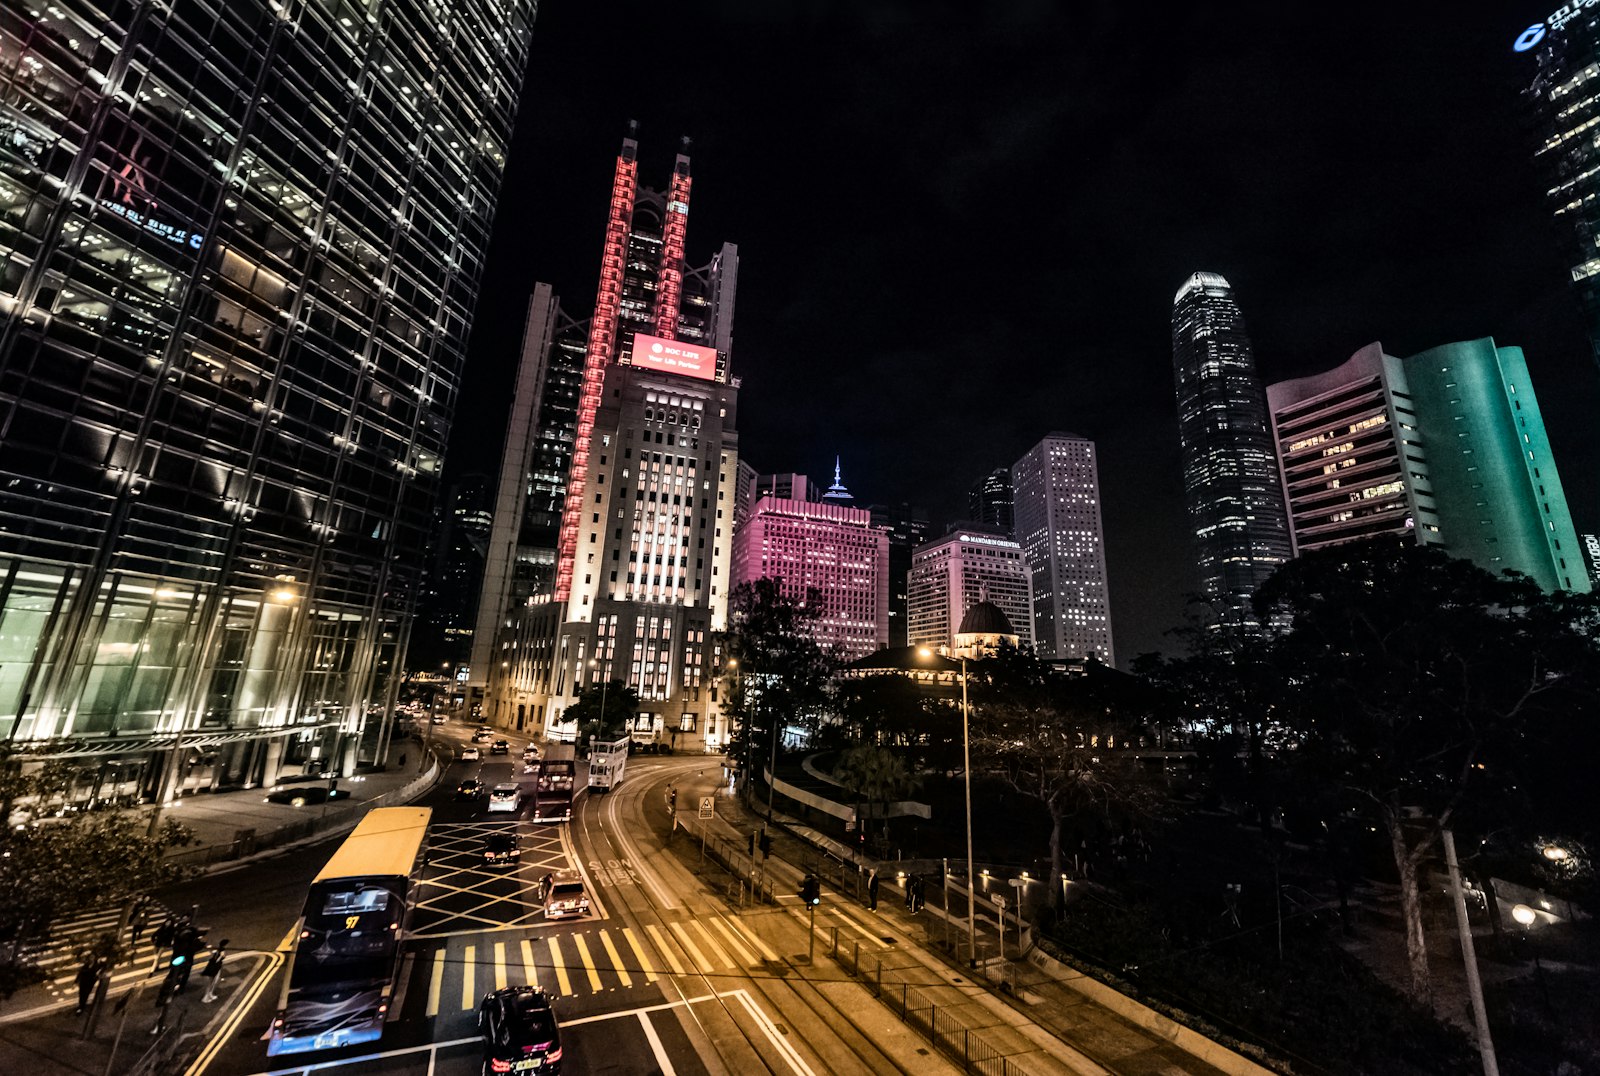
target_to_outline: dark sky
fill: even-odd
[[[1167,649],[1192,584],[1184,523],[1170,361],[1170,306],[1177,287],[1197,268],[1222,273],[1234,284],[1266,383],[1327,369],[1375,339],[1396,356],[1479,335],[1524,347],[1579,531],[1600,529],[1595,480],[1600,388],[1531,152],[1521,96],[1533,63],[1509,45],[1551,5],[1234,4],[1179,8],[1134,4],[669,2],[544,1],[534,32],[532,59],[487,269],[449,465],[453,474],[496,467],[524,305],[534,280],[548,280],[580,310],[592,305],[612,165],[627,119],[640,120],[641,179],[664,187],[679,134],[694,138],[689,260],[703,263],[724,239],[739,244],[741,261],[732,369],[741,378],[740,451],[758,469],[827,475],[837,453],[857,500],[923,503],[938,522],[963,516],[967,488],[1056,429],[1098,442],[1116,646],[1122,665],[1143,651]]]

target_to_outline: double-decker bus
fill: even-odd
[[[625,737],[612,742],[594,742],[590,747],[587,786],[590,790],[606,791],[621,785],[629,752],[631,737]]]
[[[570,821],[575,790],[576,763],[573,757],[574,749],[569,745],[557,745],[551,744],[538,764],[535,786],[532,821]]]
[[[396,974],[412,888],[421,869],[430,809],[405,807],[371,809],[313,880],[300,922],[277,1013],[269,1032],[268,1056],[343,1046],[377,1040],[382,1033]]]

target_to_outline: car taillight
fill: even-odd
[[[545,1059],[548,1062],[560,1061],[562,1055],[562,1051],[559,1047],[554,1050],[546,1054]]]
[[[503,1073],[510,1072],[512,1066],[511,1062],[498,1059],[490,1059],[490,1071],[498,1073]]]

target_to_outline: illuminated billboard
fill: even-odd
[[[634,337],[630,358],[631,365],[713,381],[716,375],[716,352],[714,348],[639,334]]]

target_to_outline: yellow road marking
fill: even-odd
[[[743,963],[752,964],[756,962],[756,956],[742,944],[720,917],[713,917],[710,922],[727,937],[732,950],[739,955]]]
[[[612,965],[624,987],[632,987],[632,979],[624,964],[619,952],[613,943],[607,930],[602,929],[598,932],[601,941],[605,948],[612,962]]]
[[[496,990],[507,989],[507,976],[505,946],[503,942],[496,942],[494,946],[495,976]]]
[[[547,941],[552,955],[553,967],[556,974],[561,995],[570,995],[572,990],[568,975],[555,937],[549,937]]]
[[[460,1010],[472,1009],[475,986],[476,945],[465,945],[463,959],[463,973]]]
[[[666,959],[674,974],[681,976],[687,973],[660,930],[654,924],[646,924],[645,928],[649,933],[658,952]]]
[[[680,941],[701,972],[710,972],[716,970],[704,957],[681,924],[675,922],[668,925]]]
[[[741,927],[737,921],[728,921],[729,928],[739,937],[754,945],[767,960],[776,962],[780,959],[775,952],[765,944],[754,929],[749,927]]]
[[[700,921],[696,919],[691,921],[691,925],[703,936],[709,949],[715,953],[725,967],[734,969],[738,966],[736,961],[730,957],[727,953]]]
[[[432,964],[428,1000],[426,1010],[426,1017],[435,1017],[439,1014],[442,988],[442,981],[445,962],[443,958],[445,950],[436,950],[431,954]]]
[[[529,939],[523,939],[520,944],[521,954],[525,971],[527,983],[533,987],[538,987],[538,975]]]
[[[582,965],[587,973],[591,987],[595,991],[599,991],[603,985],[583,935],[574,933],[573,939],[578,950]]]
[[[647,983],[656,982],[658,977],[631,928],[624,927],[622,933],[638,959],[640,968],[644,972]]]

